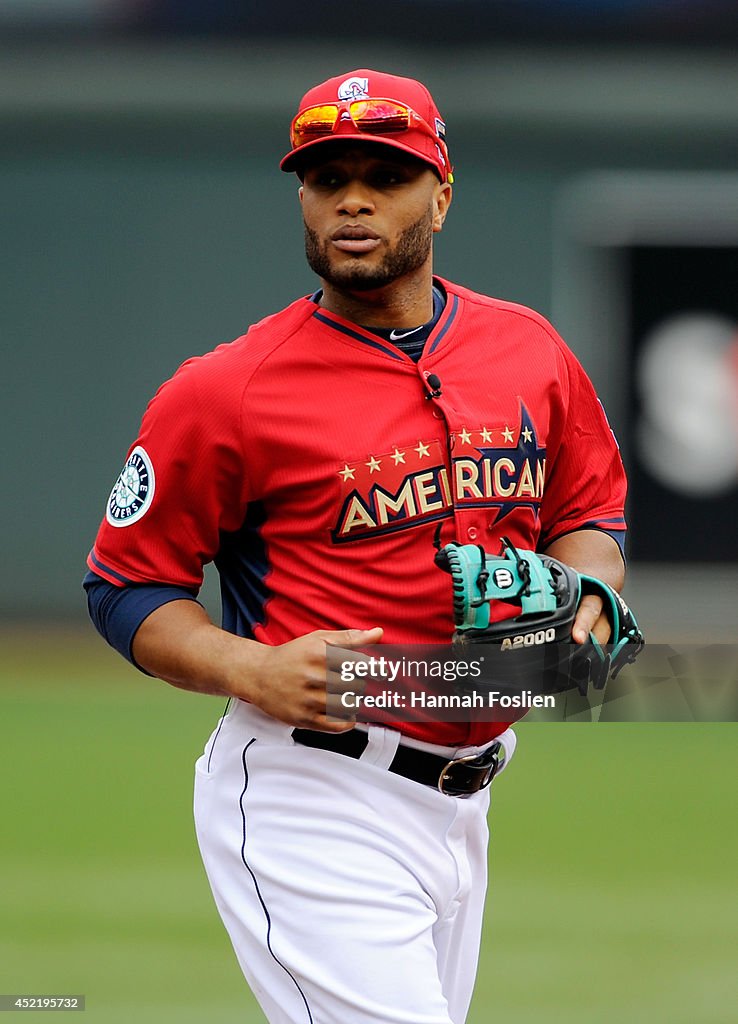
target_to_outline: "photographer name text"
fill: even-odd
[[[555,696],[536,694],[528,690],[512,695],[493,690],[482,692],[473,691],[462,694],[437,694],[421,691],[401,692],[394,690],[383,690],[374,694],[365,694],[352,691],[345,691],[340,698],[341,705],[348,710],[357,710],[363,708],[394,709],[436,709],[505,708],[513,709],[556,708]]]

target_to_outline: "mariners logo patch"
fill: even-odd
[[[113,527],[121,527],[129,525],[142,518],[150,506],[154,495],[155,481],[153,465],[149,456],[143,447],[137,446],[131,453],[111,492],[106,511],[106,519]]]
[[[351,101],[368,98],[368,78],[351,77],[342,82],[338,89],[338,99],[342,100]]]

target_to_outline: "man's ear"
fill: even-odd
[[[450,205],[452,200],[452,186],[447,182],[443,183],[439,183],[434,199],[433,232],[441,232]]]
[[[302,184],[298,189],[298,196],[301,204],[303,201],[304,190]]]

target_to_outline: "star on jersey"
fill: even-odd
[[[545,484],[546,448],[539,447],[535,427],[525,405],[520,402],[520,424],[516,434],[508,423],[498,432],[484,429],[479,432],[483,442],[477,448],[478,458],[473,453],[456,456],[453,461],[453,491],[456,504],[462,507],[480,507],[496,509],[496,523],[517,509],[529,508],[538,517]],[[485,443],[489,434],[501,437],[502,443],[500,447]]]
[[[380,453],[343,467],[337,474],[343,481],[341,505],[332,537],[335,544],[372,537],[452,516],[453,507],[447,462],[443,446],[438,439],[426,441],[419,439],[416,445],[411,443],[404,447],[397,445],[391,453]]]
[[[519,426],[515,429],[506,421],[496,426],[464,427],[451,436],[451,462],[449,466],[446,442],[439,438],[396,446],[388,453],[369,454],[362,460],[344,466],[338,472],[342,485],[341,503],[332,536],[334,543],[356,541],[452,517],[454,508],[484,508],[495,523],[514,512],[528,509],[537,519],[544,490],[546,466],[546,449],[538,443],[535,425],[521,400]]]

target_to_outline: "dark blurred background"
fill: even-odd
[[[737,13],[733,0],[502,0],[375,0],[367,11],[351,10],[340,0],[325,0],[312,6],[293,0],[269,5],[237,0],[24,0],[4,0],[2,20],[16,32],[63,29],[69,32],[103,34],[172,34],[291,37],[304,39],[310,33],[337,37],[360,30],[363,38],[384,39],[393,32],[411,31],[414,39],[431,44],[456,40],[465,44],[471,35],[478,41],[562,40],[591,42],[634,41],[720,44],[726,46],[738,39]],[[441,28],[434,20],[434,14],[444,22]]]
[[[631,475],[630,598],[642,607],[653,637],[734,639],[738,577],[738,209],[738,8],[733,0],[518,0],[514,3],[473,0],[376,0],[370,5],[236,2],[232,0],[0,0],[0,202],[2,238],[3,462],[0,611],[9,621],[39,617],[81,621],[84,615],[79,579],[108,494],[152,392],[184,359],[240,334],[253,322],[314,287],[304,256],[294,180],[278,171],[291,117],[302,92],[325,77],[366,65],[418,77],[430,86],[446,119],[456,178],[454,208],[437,250],[437,272],[479,290],[532,306],[549,316],[581,358],[603,398]],[[689,601],[670,584],[683,578],[675,560],[690,562]]]

